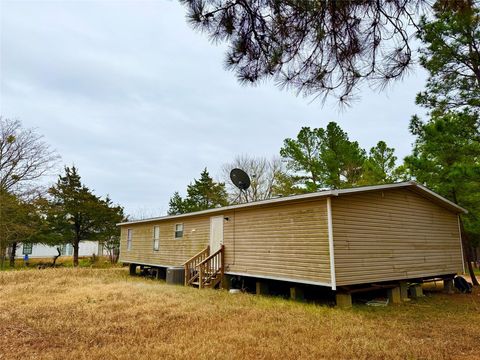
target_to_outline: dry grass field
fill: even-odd
[[[395,307],[379,308],[356,306],[351,311],[269,297],[240,294],[233,295],[224,291],[202,290],[166,285],[162,282],[128,276],[126,269],[63,269],[8,271],[0,273],[0,359],[298,359],[479,359],[480,317],[480,293],[477,289],[473,295],[448,295],[438,294]]]

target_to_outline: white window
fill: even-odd
[[[159,250],[160,240],[160,227],[158,226],[154,226],[153,229],[153,249],[154,251],[158,251]]]
[[[73,248],[72,244],[65,244],[61,246],[61,253],[62,255],[71,256],[73,255]]]
[[[176,224],[175,227],[175,239],[179,239],[183,237],[183,233],[184,229],[183,224]]]
[[[132,229],[128,229],[127,232],[127,251],[131,250],[132,244]]]

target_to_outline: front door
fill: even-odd
[[[224,220],[223,215],[221,216],[210,217],[210,254],[212,254],[220,249],[222,244],[223,244],[223,224]]]

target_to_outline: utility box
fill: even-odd
[[[168,269],[167,267],[166,279],[166,283],[169,284],[180,285],[184,285],[185,277],[185,271],[184,267],[169,267]]]

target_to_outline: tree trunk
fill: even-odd
[[[6,253],[6,248],[2,246],[0,246],[0,269],[4,270],[4,265]]]
[[[463,222],[460,216],[460,223],[461,233],[462,245],[464,254],[464,258],[467,263],[468,270],[472,281],[473,285],[477,286],[480,285],[477,279],[476,278],[472,264],[473,258],[472,247],[469,240],[464,228]]]
[[[478,259],[478,247],[473,247],[472,252],[473,250],[474,260],[474,267],[479,268]]]
[[[74,267],[78,267],[79,244],[79,240],[77,239],[75,239],[73,245],[73,265]]]
[[[120,249],[116,247],[115,246],[112,250],[111,255],[111,263],[114,264],[118,262],[119,255]]]
[[[17,242],[13,242],[11,245],[11,250],[9,256],[9,262],[10,268],[14,268],[15,266],[15,261],[17,246]]]
[[[115,248],[111,248],[107,250],[108,252],[108,254],[111,264],[114,264],[115,262]]]
[[[52,267],[55,267],[57,259],[61,256],[61,251],[59,247],[56,248],[56,249],[58,253],[58,255],[54,256],[53,260]]]

